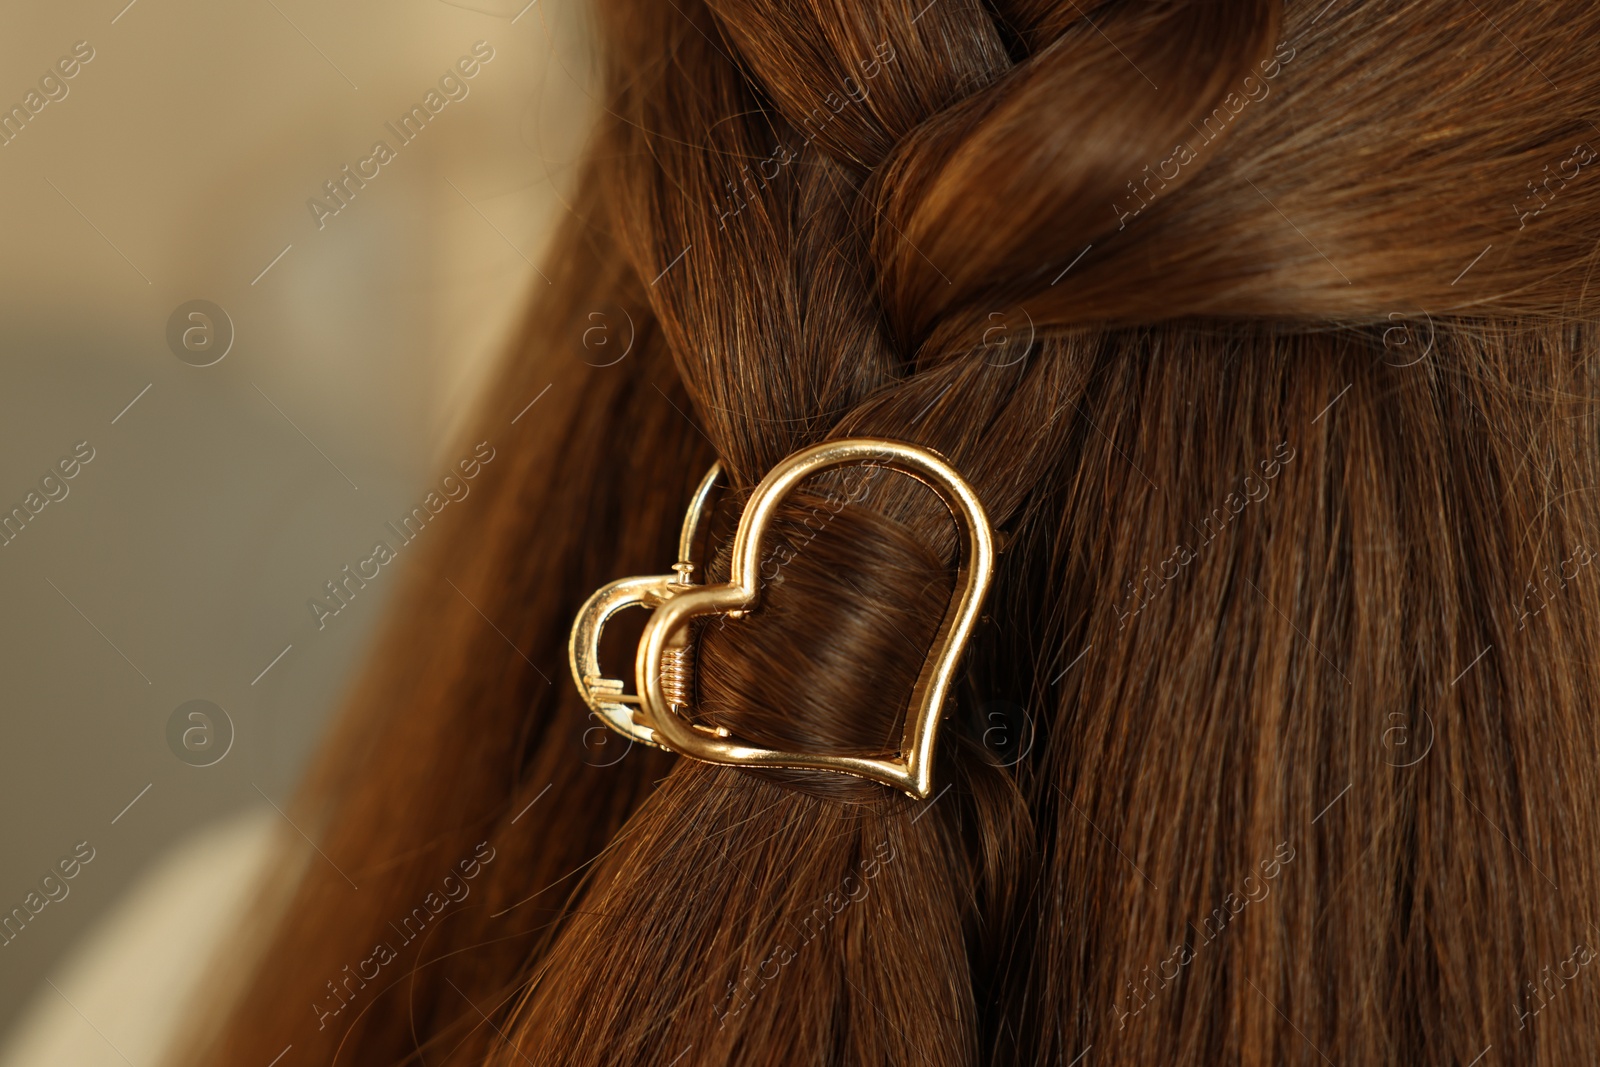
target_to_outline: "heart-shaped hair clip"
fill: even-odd
[[[922,800],[931,795],[934,742],[953,676],[991,584],[995,560],[995,536],[976,492],[947,461],[930,449],[878,438],[849,438],[820,443],[792,454],[771,470],[748,499],[735,534],[728,582],[708,584],[698,581],[694,556],[709,521],[709,502],[721,470],[714,465],[696,491],[687,512],[680,539],[680,559],[670,575],[625,578],[602,587],[582,606],[573,626],[569,648],[572,671],[582,698],[606,724],[624,736],[703,761],[725,765],[827,770],[883,782]],[[950,511],[961,532],[962,549],[954,593],[911,692],[900,751],[883,759],[767,749],[735,740],[726,729],[695,724],[684,714],[693,704],[693,619],[716,614],[737,618],[759,608],[761,543],[779,504],[794,487],[811,475],[843,466],[876,466],[909,475],[933,489]],[[639,693],[627,694],[623,682],[605,677],[598,661],[603,626],[615,613],[630,605],[652,608],[635,656]]]

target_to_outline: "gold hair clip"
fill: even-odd
[[[996,553],[994,532],[973,487],[935,451],[878,438],[851,438],[824,442],[789,455],[766,475],[747,502],[734,537],[729,581],[710,585],[696,580],[695,553],[708,525],[710,500],[721,470],[715,464],[700,484],[687,510],[673,574],[620,579],[601,588],[587,600],[576,617],[569,642],[570,663],[580,695],[608,726],[624,736],[706,762],[728,765],[827,770],[879,781],[921,800],[931,795],[933,746],[950,684],[991,583]],[[693,703],[693,618],[717,613],[738,619],[760,605],[759,568],[762,540],[781,500],[802,480],[821,471],[852,465],[881,467],[907,474],[934,489],[962,530],[963,549],[954,594],[912,690],[901,751],[886,759],[779,751],[739,742],[726,729],[695,724],[682,714]],[[599,638],[608,619],[630,605],[652,608],[635,657],[639,693],[627,694],[622,681],[605,677],[599,663]]]

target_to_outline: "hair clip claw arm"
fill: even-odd
[[[679,561],[672,566],[672,574],[625,578],[606,584],[589,597],[577,614],[569,638],[569,665],[580,694],[593,713],[615,731],[632,740],[664,748],[655,731],[651,714],[640,695],[626,693],[623,680],[607,677],[600,664],[599,644],[606,624],[618,612],[629,607],[656,608],[695,583],[696,557],[709,528],[710,502],[722,469],[714,463],[697,487],[686,513],[679,540]],[[693,690],[693,645],[685,642],[667,653],[662,669],[667,674],[666,700],[690,704]]]

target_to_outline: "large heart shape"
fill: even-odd
[[[944,459],[928,449],[882,439],[852,438],[824,442],[792,454],[770,471],[747,502],[735,535],[729,582],[697,586],[678,586],[654,609],[641,637],[636,661],[641,717],[652,732],[650,742],[696,759],[717,764],[834,771],[883,782],[921,800],[931,795],[934,743],[951,681],[991,583],[995,558],[994,534],[976,492]],[[715,613],[738,617],[758,608],[761,542],[779,503],[802,480],[821,471],[851,465],[879,466],[909,475],[931,487],[951,511],[963,536],[963,549],[955,591],[911,694],[901,751],[891,758],[870,758],[780,751],[746,744],[721,732],[712,733],[684,718],[668,699],[662,671],[668,657],[691,645],[690,621]]]

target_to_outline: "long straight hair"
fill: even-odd
[[[977,0],[598,0],[606,106],[543,290],[475,430],[497,456],[412,580],[374,663],[297,801],[321,853],[295,869],[201,1016],[194,1063],[386,1065],[1600,1063],[1600,803],[1595,680],[1600,657],[1600,426],[1592,275],[1600,234],[1600,8],[1583,0],[1273,2]],[[714,767],[625,743],[590,715],[565,674],[565,634],[578,604],[606,580],[668,570],[683,506],[713,459],[728,473],[724,519],[768,469],[798,447],[857,433],[935,447],[974,483],[1005,542],[995,590],[941,731],[936,797],[920,803],[854,778]],[[696,714],[756,743],[860,755],[893,750],[913,680],[950,592],[956,533],[927,491],[888,473],[863,481],[818,478],[786,503],[764,561],[761,610],[700,633]]]

